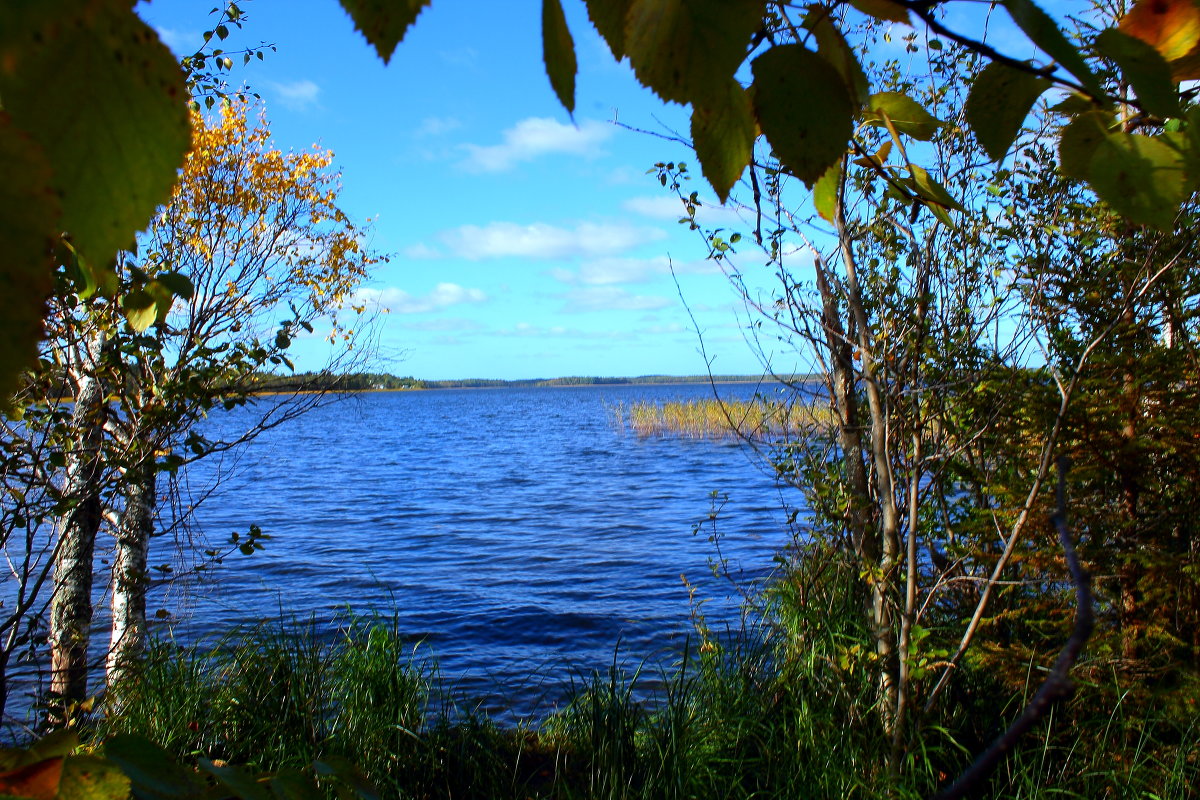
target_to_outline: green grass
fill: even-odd
[[[853,574],[833,559],[811,558],[763,594],[758,619],[743,629],[716,634],[702,625],[674,668],[664,669],[658,695],[644,698],[633,691],[639,675],[620,671],[616,660],[577,681],[566,700],[543,719],[505,728],[445,687],[434,664],[405,642],[392,619],[373,617],[347,619],[332,634],[313,623],[274,623],[232,633],[210,646],[181,648],[163,640],[154,644],[134,679],[114,691],[93,735],[100,739],[121,731],[144,734],[184,760],[202,756],[274,771],[340,757],[355,763],[386,798],[821,798],[928,797],[962,769],[976,750],[1021,709],[1023,696],[1005,697],[994,676],[965,665],[958,690],[913,738],[898,779],[886,770],[888,747],[879,734],[873,708],[873,678],[845,655],[868,641],[852,590]],[[1009,758],[989,788],[990,796],[1018,798],[1134,797],[1179,800],[1196,797],[1200,779],[1200,726],[1186,714],[1155,713],[1153,704],[1119,701],[1107,711],[1094,710],[1097,687],[1083,687],[1080,699],[1063,707]]]

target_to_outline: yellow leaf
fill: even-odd
[[[1120,21],[1119,28],[1122,32],[1140,39],[1154,47],[1170,63],[1174,80],[1188,80],[1200,78],[1200,5],[1194,0],[1140,0]]]

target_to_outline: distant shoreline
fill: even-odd
[[[346,392],[407,391],[448,389],[514,388],[567,388],[585,386],[627,386],[642,385],[653,386],[756,383],[775,384],[784,381],[804,383],[819,379],[821,375],[811,374],[778,377],[751,375],[684,376],[650,375],[631,377],[605,377],[575,376],[548,378],[505,380],[495,379],[465,379],[431,380],[374,373],[367,373],[339,376],[305,373],[292,376],[266,375],[260,377],[260,386],[252,392],[259,395],[317,391]]]

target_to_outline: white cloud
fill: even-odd
[[[561,123],[551,118],[526,118],[502,134],[503,142],[496,145],[484,146],[468,144],[464,146],[469,156],[460,163],[464,168],[474,172],[501,172],[509,169],[518,163],[532,160],[546,154],[567,154],[593,158],[603,153],[599,146],[615,132],[613,126],[593,120],[585,120],[577,126]]]
[[[623,208],[634,213],[653,219],[676,221],[686,215],[686,210],[681,200],[677,197],[665,193],[660,195],[641,196],[629,198],[621,204]]]
[[[406,256],[413,259],[433,259],[442,257],[444,253],[436,248],[424,243],[418,243],[408,247],[403,251]]]
[[[463,318],[438,318],[402,324],[398,327],[409,330],[428,332],[439,332],[462,333],[482,330],[484,326],[477,321]]]
[[[628,199],[621,204],[623,208],[633,213],[652,219],[675,222],[687,216],[686,208],[679,198],[668,194],[637,196]],[[723,206],[711,199],[701,196],[696,212],[696,222],[705,227],[734,227],[746,225],[740,214],[740,210],[731,205]]]
[[[591,287],[571,290],[562,295],[566,302],[563,312],[579,312],[625,310],[654,310],[664,308],[673,304],[672,300],[666,297],[647,295],[637,295],[616,287]]]
[[[281,83],[273,81],[266,81],[265,85],[274,93],[285,107],[295,111],[304,111],[317,105],[320,87],[311,80],[304,79],[287,83]]]
[[[600,259],[586,262],[576,271],[560,268],[553,269],[547,272],[555,280],[572,285],[602,286],[616,284],[645,282],[671,274],[672,268],[677,275],[690,274],[720,274],[720,267],[712,261],[673,262],[668,256],[647,259],[625,258],[616,257]]]
[[[198,31],[185,31],[177,29],[164,27],[155,27],[155,30],[165,45],[177,56],[190,55],[203,44],[202,34]]]
[[[462,128],[462,122],[454,117],[425,117],[413,134],[417,137],[438,137]]]
[[[573,228],[564,228],[542,223],[523,225],[506,222],[494,222],[484,226],[467,225],[441,233],[438,237],[455,255],[472,260],[491,258],[518,257],[541,259],[591,258],[617,254],[647,242],[665,238],[667,234],[659,229],[637,227],[625,224],[582,223]]]
[[[382,290],[367,288],[356,293],[353,304],[362,304],[400,314],[424,313],[462,304],[484,302],[488,297],[482,290],[463,287],[453,283],[438,283],[428,295],[416,296],[398,288],[390,287]]]

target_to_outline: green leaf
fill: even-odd
[[[270,800],[271,795],[266,786],[258,780],[256,776],[244,768],[232,765],[218,766],[212,763],[209,759],[201,757],[198,761],[200,768],[217,779],[218,783],[224,786],[231,791],[233,795],[242,800]]]
[[[840,160],[828,168],[817,181],[813,190],[813,200],[814,208],[821,217],[830,222],[834,222],[842,169]]]
[[[962,211],[966,210],[945,188],[941,183],[928,174],[926,170],[914,164],[908,164],[911,177],[911,187],[921,200],[941,219],[948,225],[952,224],[948,215],[938,214],[938,207],[947,211],[951,210]]]
[[[1156,49],[1142,40],[1126,34],[1116,29],[1108,29],[1101,32],[1095,42],[1097,49],[1120,67],[1123,77],[1132,87],[1145,110],[1160,117],[1173,117],[1181,114],[1179,98],[1169,64]]]
[[[130,794],[131,781],[116,764],[107,759],[91,755],[76,755],[65,758],[57,799],[62,800],[126,800]]]
[[[560,102],[568,112],[573,114],[575,103],[575,85],[577,66],[574,44],[559,0],[543,0],[542,15],[543,55],[547,75]]]
[[[128,0],[47,3],[40,0],[11,0],[5,4],[5,23],[0,28],[0,96],[14,123],[40,145],[53,171],[53,184],[61,202],[61,229],[67,231],[85,263],[101,268],[111,263],[118,251],[133,246],[135,233],[146,225],[156,207],[168,200],[190,142],[186,83],[177,61],[149,27],[134,14]]]
[[[357,29],[375,49],[380,58],[387,64],[399,43],[424,9],[431,0],[341,0],[342,7],[351,17]]]
[[[52,258],[55,235],[60,230],[58,202],[54,192],[51,169],[41,148],[22,132],[16,129],[7,113],[0,111],[0,173],[4,178],[0,183],[0,241],[5,242],[5,251],[0,261],[0,317],[5,322],[0,329],[0,407],[7,407],[8,400],[17,388],[20,371],[35,364],[47,298],[52,288]]]
[[[723,204],[726,200],[730,190],[751,161],[757,128],[749,95],[732,77],[727,82],[728,88],[720,103],[713,105],[695,105],[691,118],[691,133],[697,156],[701,163],[703,173]]]
[[[814,7],[808,14],[804,22],[804,27],[812,32],[817,42],[819,54],[832,64],[838,71],[846,85],[854,106],[861,106],[869,94],[869,85],[868,80],[856,56],[842,34],[831,20],[829,10],[823,7]]]
[[[916,101],[903,92],[884,92],[871,95],[868,100],[867,111],[864,117],[868,122],[883,126],[882,113],[886,113],[896,130],[922,141],[929,141],[940,126],[945,124],[932,115]]]
[[[998,62],[992,62],[978,76],[971,87],[965,106],[965,116],[979,143],[992,160],[1000,161],[1012,145],[1036,99],[1052,85],[1049,80],[1007,66]]]
[[[194,295],[194,287],[190,279],[181,273],[173,271],[168,271],[156,274],[154,280],[163,286],[175,296],[185,300],[191,300]]]
[[[286,767],[278,770],[270,782],[273,793],[283,800],[324,800],[326,796],[312,779],[295,769]]]
[[[178,764],[167,751],[143,737],[131,734],[121,734],[104,743],[102,755],[118,765],[131,781],[135,796],[143,796],[147,794],[175,798],[200,798],[204,793],[204,787],[198,776]]]
[[[321,760],[313,762],[313,769],[320,775],[335,777],[353,790],[361,800],[379,800],[378,790],[366,779],[355,765],[343,757],[331,755],[326,755]]]
[[[1078,115],[1063,129],[1059,144],[1059,158],[1060,168],[1064,175],[1077,180],[1088,181],[1091,169],[1091,161],[1098,145],[1106,139],[1111,121],[1111,115],[1097,110]]]
[[[626,21],[632,0],[585,0],[589,19],[607,43],[614,57],[619,60],[626,56],[625,43],[625,33]]]
[[[1096,109],[1095,105],[1091,100],[1084,96],[1076,93],[1072,93],[1059,102],[1048,108],[1052,112],[1071,115],[1084,113]]]
[[[1031,0],[1005,0],[1004,5],[1013,20],[1032,42],[1077,79],[1095,97],[1103,94],[1099,81],[1087,65],[1077,48],[1070,43],[1051,17]]]
[[[681,103],[715,104],[726,91],[727,84],[745,59],[753,35],[761,26],[766,0],[633,0],[626,19],[625,46],[638,80],[665,100]]]
[[[851,6],[863,13],[881,20],[902,23],[911,26],[911,22],[907,8],[892,0],[848,0]]]
[[[1096,148],[1091,160],[1089,183],[1100,198],[1131,222],[1150,225],[1164,231],[1171,230],[1180,205],[1190,192],[1187,161],[1181,153],[1166,144],[1148,136],[1118,132],[1109,134]]]
[[[771,48],[753,61],[754,87],[753,100],[760,127],[780,160],[810,187],[843,155],[852,132],[855,109],[839,73],[827,60],[796,43]]]
[[[121,299],[121,304],[129,323],[134,330],[140,333],[146,330],[158,317],[158,306],[156,298],[149,292],[144,289],[135,289],[125,294]]]

